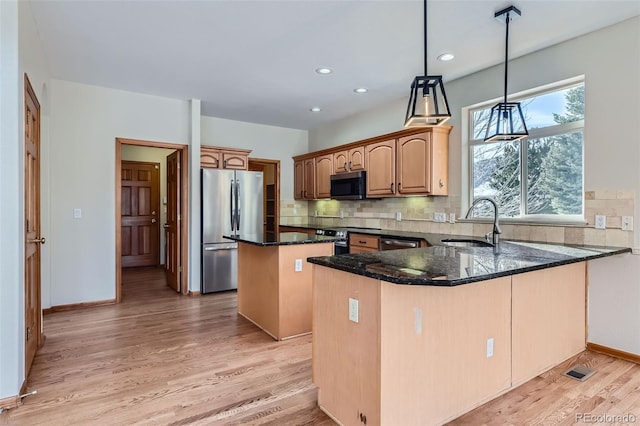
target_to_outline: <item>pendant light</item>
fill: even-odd
[[[504,98],[503,102],[494,105],[491,110],[484,140],[485,142],[498,141],[515,141],[528,136],[528,132],[522,111],[521,106],[519,102],[507,102],[508,62],[509,23],[514,18],[521,15],[521,11],[512,5],[495,13],[494,17],[502,22],[503,18],[506,25],[505,50],[504,85]]]
[[[451,116],[441,75],[429,76],[427,72],[427,1],[424,0],[424,76],[416,76],[411,85],[411,90],[404,127],[430,127],[440,125],[447,121]]]

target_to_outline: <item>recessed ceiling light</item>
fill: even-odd
[[[331,69],[326,67],[323,67],[316,69],[316,73],[324,75],[332,73],[334,71]]]
[[[353,90],[355,93],[359,93],[359,94],[368,92],[368,89],[366,88],[360,87],[362,88],[357,88]]]
[[[310,108],[310,111],[313,112],[320,112],[321,110],[321,108],[319,107],[314,107]]]
[[[443,53],[437,57],[438,60],[443,61],[450,61],[454,59],[456,57],[451,53]]]

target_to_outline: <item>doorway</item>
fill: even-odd
[[[265,237],[270,238],[275,237],[279,224],[280,198],[280,161],[267,159],[249,158],[248,170],[253,171],[262,171],[264,176],[263,183],[263,189],[264,233]]]
[[[188,183],[187,146],[183,145],[151,141],[116,138],[116,236],[116,303],[122,302],[122,267],[127,266],[123,256],[126,244],[130,243],[126,238],[126,230],[123,236],[123,220],[126,216],[126,207],[128,202],[126,193],[127,172],[123,170],[123,165],[127,165],[127,161],[138,160],[131,152],[149,151],[153,151],[156,158],[163,158],[160,162],[166,165],[164,170],[161,165],[160,185],[162,188],[159,196],[158,209],[149,208],[149,217],[144,217],[145,221],[153,224],[159,231],[159,252],[155,264],[162,264],[163,260],[168,286],[181,294],[187,294],[189,289],[187,272],[188,234],[187,229]],[[145,234],[144,229],[140,229],[138,234]]]

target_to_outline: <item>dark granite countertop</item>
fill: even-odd
[[[431,243],[431,247],[334,256],[314,257],[306,259],[312,263],[397,284],[422,285],[453,286],[486,280],[511,275],[628,252],[629,248],[574,246],[514,241],[501,241],[498,252],[492,247],[464,247],[446,246],[440,241],[444,238],[453,238],[457,236],[432,234],[421,234],[423,239]],[[389,236],[400,236],[394,231],[386,231],[393,232]]]
[[[261,246],[267,246],[290,245],[303,244],[324,243],[333,242],[339,239],[335,237],[316,235],[309,235],[305,233],[291,232],[276,233],[275,236],[266,236],[262,234],[243,234],[235,236],[231,235],[225,235],[224,238],[250,244]]]

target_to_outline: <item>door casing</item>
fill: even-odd
[[[120,191],[121,179],[122,145],[133,145],[150,147],[174,149],[181,151],[181,197],[180,204],[181,224],[180,229],[182,236],[180,243],[181,287],[181,294],[188,294],[189,285],[188,280],[188,216],[187,212],[188,200],[188,146],[186,145],[152,141],[122,138],[116,138],[115,143],[115,153],[116,157],[115,166],[115,194],[116,198],[115,215],[115,230],[116,254],[115,259],[116,285],[116,303],[120,303],[122,299],[122,288],[121,257],[122,253],[121,238],[121,189]]]

